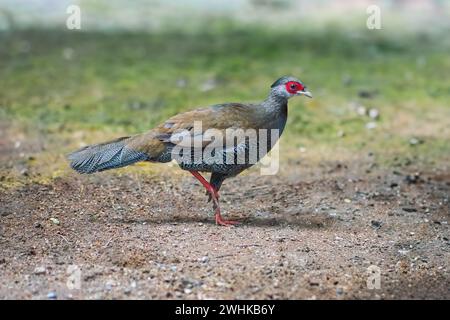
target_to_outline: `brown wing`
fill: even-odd
[[[205,132],[209,129],[208,133],[211,134],[211,130],[218,130],[225,138],[225,130],[229,128],[239,128],[243,129],[254,128],[258,128],[257,118],[257,106],[233,103],[197,109],[176,115],[170,118],[155,128],[145,134],[139,135],[130,141],[130,145],[133,149],[145,152],[151,156],[154,157],[163,152],[169,144],[179,144],[187,140],[183,137],[190,134],[190,143],[204,147],[210,143],[211,141],[205,137]],[[195,144],[197,140],[199,144]]]
[[[159,132],[161,136],[167,135],[171,135],[175,132],[182,130],[186,130],[190,131],[194,129],[194,123],[201,124],[201,131],[204,132],[208,129],[215,128],[213,129],[223,130],[229,128],[248,128],[253,126],[252,119],[254,118],[252,115],[255,111],[254,107],[240,104],[228,104],[224,105],[219,105],[206,108],[197,109],[179,114],[169,119],[154,129]]]

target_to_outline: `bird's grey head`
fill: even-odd
[[[294,96],[303,95],[312,98],[312,94],[308,91],[306,86],[301,81],[296,78],[289,76],[283,76],[274,82],[271,87],[271,94],[276,96],[281,97],[288,99]]]

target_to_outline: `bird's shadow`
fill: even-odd
[[[278,214],[274,217],[255,217],[251,216],[243,217],[225,217],[238,222],[238,224],[232,227],[276,227],[293,226],[305,229],[319,229],[328,228],[336,222],[332,217],[310,213],[302,213],[301,215],[289,216],[285,216]],[[130,217],[125,217],[117,219],[117,223],[134,224],[138,224],[161,225],[166,224],[170,225],[185,224],[198,224],[215,225],[214,217],[188,216],[172,216],[170,217],[154,217],[141,219]]]

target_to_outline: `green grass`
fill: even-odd
[[[425,155],[423,161],[430,162],[447,157],[450,152],[448,129],[450,125],[450,61],[449,48],[440,41],[447,33],[425,34],[393,34],[387,31],[370,31],[350,32],[332,26],[315,30],[295,29],[291,31],[275,30],[260,26],[238,26],[225,20],[197,31],[170,30],[154,34],[142,32],[85,32],[46,30],[25,30],[0,34],[0,116],[15,123],[27,126],[49,135],[70,137],[71,132],[82,130],[88,132],[106,132],[111,136],[120,133],[134,133],[146,130],[178,112],[200,106],[229,101],[259,101],[265,98],[271,83],[280,76],[287,74],[296,76],[305,82],[314,95],[314,99],[296,98],[291,101],[289,122],[285,138],[293,147],[321,145],[329,148],[342,147],[352,151],[371,150],[383,152],[393,160],[392,153],[406,157]],[[349,106],[352,102],[379,109],[381,115],[376,130],[367,130],[364,125],[371,119],[357,115]],[[424,138],[425,144],[412,148],[407,142],[412,135]],[[214,79],[218,85],[205,93],[200,87],[209,79]],[[359,91],[367,91],[374,94],[370,99],[358,97]],[[408,130],[396,126],[405,118]],[[183,87],[176,84],[181,79],[187,84]],[[337,136],[339,131],[345,131],[345,137]]]

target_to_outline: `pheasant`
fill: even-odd
[[[237,224],[238,222],[224,219],[221,214],[219,203],[219,191],[225,179],[235,176],[253,165],[269,152],[283,131],[286,123],[288,114],[287,103],[290,97],[302,95],[312,98],[311,94],[303,83],[294,77],[284,76],[275,81],[272,85],[268,97],[262,102],[258,104],[249,104],[233,103],[219,104],[197,109],[176,115],[148,132],[128,137],[122,137],[112,141],[84,147],[68,155],[71,167],[79,173],[86,174],[127,166],[140,161],[159,162],[164,163],[175,160],[181,169],[189,171],[205,188],[210,200],[212,200],[216,224],[225,226]],[[229,130],[240,130],[256,130],[256,138],[244,135],[235,135],[230,147],[229,141],[225,141]],[[278,134],[275,138],[271,136],[263,139],[263,130],[277,130]],[[199,172],[211,172],[209,183]],[[251,153],[256,147],[257,154],[250,162]],[[212,136],[211,131],[217,134]]]

